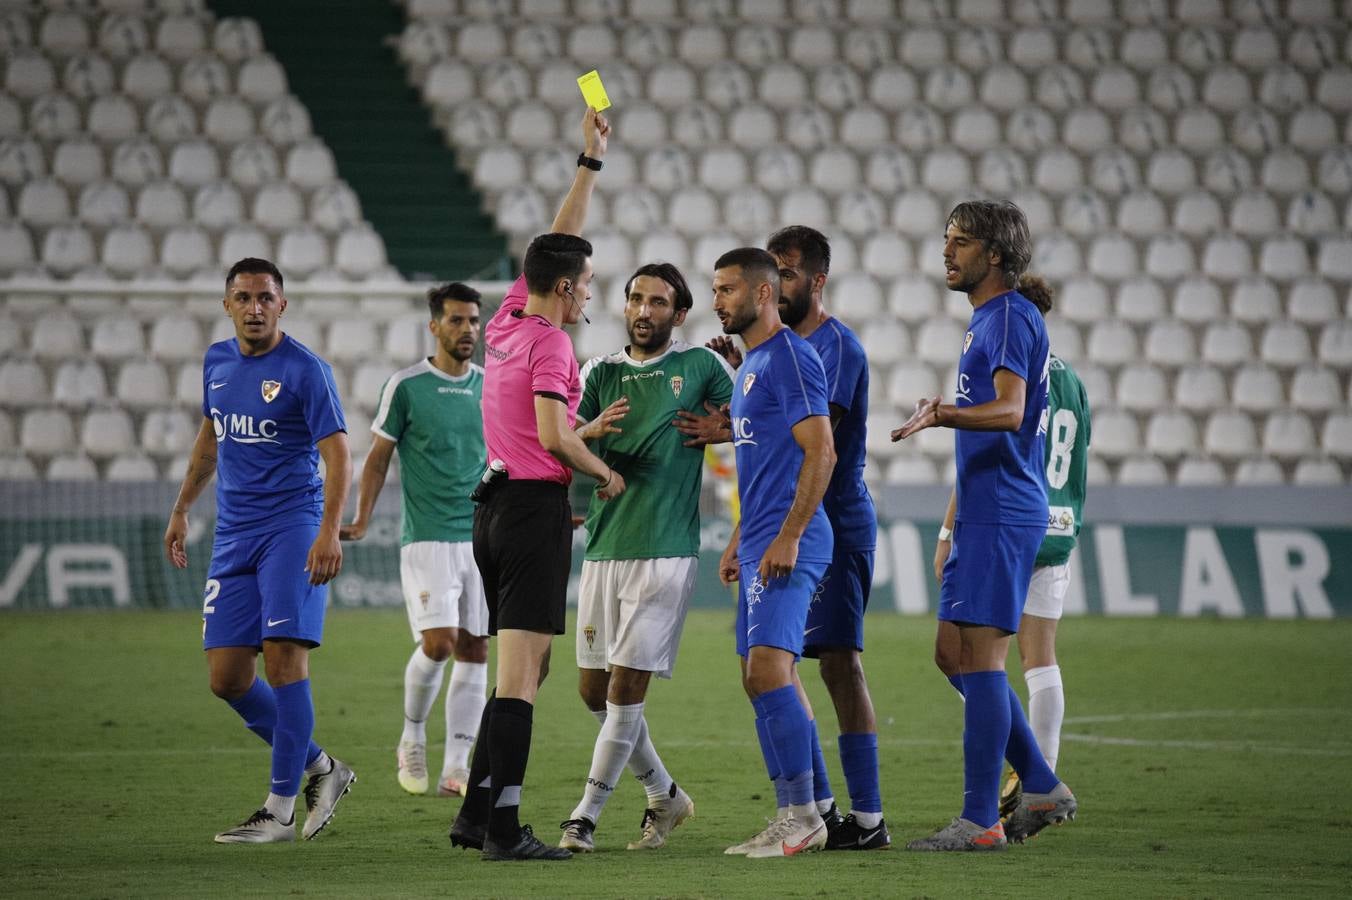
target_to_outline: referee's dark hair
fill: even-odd
[[[444,306],[447,301],[454,301],[472,303],[481,307],[481,293],[462,282],[451,282],[429,289],[427,293],[428,306],[432,320],[439,320],[444,313]]]
[[[829,274],[831,252],[828,240],[819,230],[806,226],[794,225],[783,228],[771,235],[767,243],[767,251],[777,256],[783,256],[787,251],[797,250],[799,254],[799,264],[810,277],[817,274]]]
[[[1031,273],[1024,273],[1018,280],[1017,290],[1037,307],[1044,317],[1050,313],[1054,305],[1055,291],[1045,279],[1038,275]]]
[[[714,266],[715,271],[734,266],[740,267],[744,278],[753,285],[768,283],[778,292],[780,283],[778,263],[768,251],[755,247],[742,247],[727,252],[718,258]]]
[[[589,241],[575,235],[560,233],[548,233],[537,236],[528,246],[523,262],[523,269],[528,290],[539,295],[547,295],[561,278],[574,279],[581,274],[587,258],[592,255],[593,249]]]
[[[649,263],[639,267],[629,278],[625,286],[625,298],[629,296],[634,281],[641,276],[655,277],[667,283],[674,292],[674,311],[689,310],[693,305],[693,298],[688,286],[679,269],[670,263],[661,262],[659,263]]]
[[[248,257],[239,260],[229,269],[225,281],[227,291],[236,276],[240,274],[261,274],[270,275],[274,280],[279,291],[284,289],[284,281],[281,272],[271,261],[259,258]]]

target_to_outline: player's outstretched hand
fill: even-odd
[[[891,441],[896,442],[904,439],[921,430],[937,426],[937,411],[941,403],[941,397],[937,397],[917,401],[914,413],[903,425],[891,432]]]
[[[626,416],[630,408],[628,396],[623,396],[610,404],[595,418],[577,430],[577,435],[587,442],[596,440],[607,434],[621,433],[622,429],[613,424]]]
[[[770,543],[762,555],[758,573],[763,583],[775,578],[787,577],[795,566],[798,553],[798,540],[779,533]]]
[[[705,399],[704,406],[709,415],[701,416],[687,410],[678,410],[671,424],[680,432],[690,438],[682,443],[687,447],[701,447],[711,444],[731,441],[730,409],[728,404],[724,404],[720,407]]]
[[[739,367],[743,360],[743,355],[731,337],[724,335],[719,335],[709,340],[705,346],[722,356],[734,369]]]
[[[719,567],[719,579],[725,586],[737,582],[740,576],[740,568],[737,549],[738,542],[737,535],[736,532],[720,558]]]
[[[359,520],[354,520],[352,523],[340,526],[339,533],[339,537],[341,541],[357,541],[363,538],[367,530],[368,526],[366,522]]]
[[[611,129],[610,124],[604,115],[589,106],[584,114],[583,123],[584,151],[587,156],[596,159],[601,159],[605,154]]]
[[[321,530],[308,552],[305,569],[309,574],[309,583],[316,586],[326,584],[339,574],[342,566],[343,554],[338,533]]]
[[[172,511],[163,540],[167,558],[173,566],[179,569],[185,569],[188,563],[186,551],[186,542],[188,530],[188,521],[186,512]]]

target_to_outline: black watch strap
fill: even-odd
[[[603,164],[601,160],[589,157],[584,153],[579,154],[576,164],[580,167],[585,167],[593,171],[601,171]]]

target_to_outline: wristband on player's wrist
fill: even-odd
[[[588,156],[585,151],[580,153],[577,159],[577,166],[587,168],[593,171],[600,171],[603,166],[602,160]]]
[[[952,529],[947,527],[941,526],[938,533],[938,541],[943,542],[952,540]]]
[[[605,489],[611,483],[614,474],[614,470],[608,467],[608,474],[606,480],[598,486],[598,489]]]

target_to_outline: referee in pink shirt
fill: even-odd
[[[520,795],[530,749],[534,703],[554,636],[565,632],[566,587],[570,568],[572,529],[568,490],[574,469],[596,478],[601,499],[616,497],[626,489],[623,477],[592,453],[573,429],[583,386],[570,337],[560,326],[578,322],[590,297],[593,272],[590,243],[579,236],[611,128],[603,116],[589,108],[583,120],[584,152],[579,157],[576,178],[555,219],[551,232],[535,237],[525,253],[522,275],[513,285],[485,329],[484,428],[489,460],[503,460],[508,477],[495,483],[474,513],[473,553],[483,578],[489,612],[489,634],[498,638],[496,689],[485,708],[471,764],[468,793],[449,834],[453,845],[481,848],[486,860],[568,859],[570,851],[545,845],[519,819]]]

